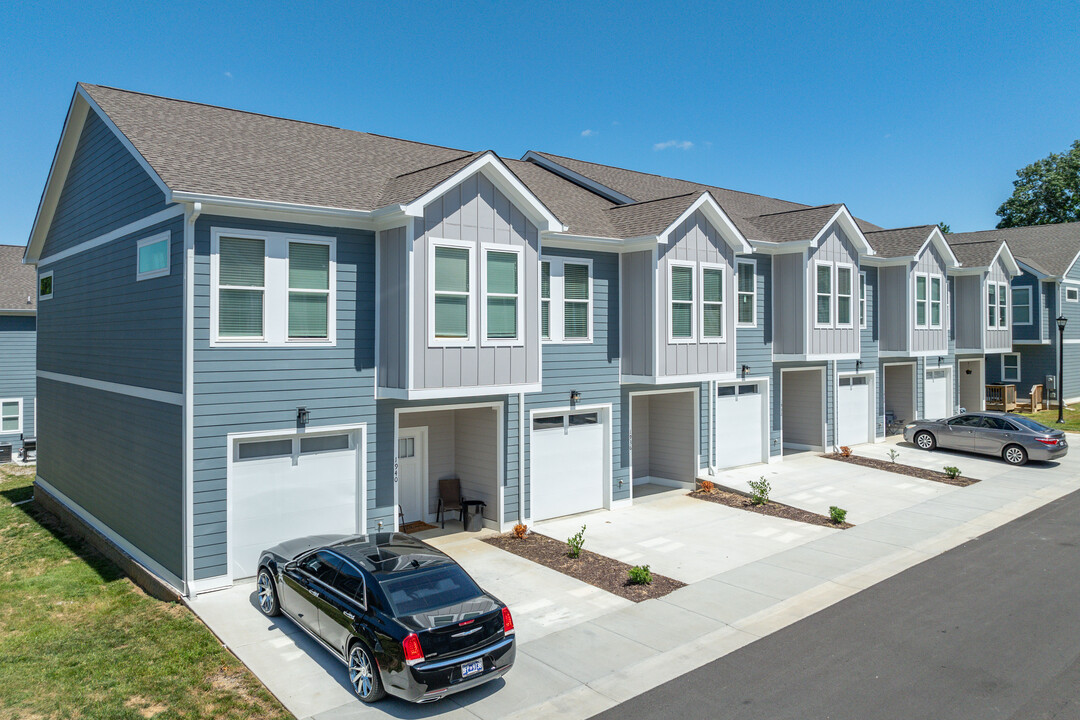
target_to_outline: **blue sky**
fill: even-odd
[[[1080,139],[1080,16],[1074,3],[844,3],[642,3],[622,2],[445,3],[252,3],[56,4],[9,2],[0,7],[0,128],[0,243],[25,243],[75,83],[79,80],[474,150],[487,149],[515,158],[535,149],[809,203],[846,202],[855,214],[887,227],[946,221],[958,232],[994,227],[996,208],[1009,194],[1016,169]]]

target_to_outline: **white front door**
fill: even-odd
[[[531,462],[530,483],[531,517],[534,521],[588,511],[604,507],[604,485],[608,477],[607,469],[609,462],[607,422],[607,412],[603,410],[583,410],[562,414],[534,417],[532,421],[530,456]]]
[[[870,425],[870,409],[871,405],[870,378],[864,375],[838,377],[837,404],[837,431],[836,446],[847,446],[870,442],[871,438]]]
[[[928,369],[925,374],[924,395],[924,419],[938,419],[953,416],[952,409],[949,370],[945,368],[938,369]]]
[[[426,427],[398,429],[398,500],[405,522],[426,521],[428,517],[426,457]]]

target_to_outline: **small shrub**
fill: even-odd
[[[839,451],[840,456],[844,458],[851,457],[853,453],[850,447],[846,446],[840,446]]]
[[[528,527],[523,524],[519,523],[514,526],[513,531],[515,536],[519,539],[524,540],[528,532]]]
[[[954,466],[946,466],[942,469],[949,479],[956,479],[962,474],[959,468]]]
[[[584,523],[580,531],[569,538],[567,542],[568,546],[568,556],[571,558],[579,558],[584,542],[584,535],[586,527]]]
[[[837,506],[830,506],[830,519],[835,524],[842,524],[845,522],[847,511]]]
[[[651,584],[653,578],[650,569],[648,565],[631,567],[628,571],[629,584],[640,585],[646,585]]]
[[[714,483],[708,480],[705,480],[700,483],[700,490],[705,493],[712,493],[714,489]]]
[[[898,456],[899,458],[900,453],[894,449],[890,449],[888,455],[889,453],[890,460],[894,463],[896,463]]]
[[[765,476],[761,476],[758,481],[749,481],[749,485],[751,489],[751,500],[754,505],[763,505],[769,503],[769,495],[771,487]]]

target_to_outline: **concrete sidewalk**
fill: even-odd
[[[347,694],[344,668],[288,624],[262,620],[250,599],[252,585],[199,597],[192,605],[297,717],[324,720],[381,716],[473,718],[541,717],[586,718],[713,660],[1080,487],[1080,458],[1065,458],[1060,464],[1014,468],[975,456],[928,453],[901,444],[901,461],[933,468],[952,463],[984,482],[962,489],[803,454],[776,464],[726,472],[717,481],[734,486],[765,473],[773,485],[773,499],[823,513],[832,503],[847,508],[856,527],[845,532],[779,520],[667,493],[625,509],[537,524],[537,530],[561,539],[586,523],[587,548],[631,562],[646,562],[655,570],[691,583],[664,598],[632,604],[460,534],[436,540],[488,589],[510,603],[519,629],[518,662],[506,677],[431,705],[413,706],[392,699],[367,707]],[[888,443],[856,447],[856,452],[887,456]],[[786,542],[776,538],[787,533],[798,535]]]

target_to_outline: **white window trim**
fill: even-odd
[[[697,286],[699,280],[696,263],[685,261],[668,261],[668,278],[666,291],[668,338],[669,344],[693,344],[697,342],[697,309],[699,305],[698,299],[700,295]],[[685,305],[687,301],[676,301],[672,300],[673,278],[673,272],[676,267],[687,268],[691,269],[691,299],[689,303],[691,308],[690,319],[691,324],[689,337],[674,337],[673,332],[673,307],[675,302]]]
[[[928,329],[930,320],[930,285],[929,274],[924,272],[915,272],[912,279],[913,321],[915,329]],[[925,282],[925,298],[920,301],[918,297],[918,281],[921,277]],[[920,325],[918,311],[921,302],[925,304],[924,320]]]
[[[755,259],[748,259],[746,260],[737,260],[736,265],[736,271],[733,278],[734,287],[736,328],[742,328],[757,327],[757,264]],[[739,290],[739,281],[738,268],[742,265],[749,265],[752,267],[754,280],[753,290],[749,292]],[[747,294],[751,295],[752,320],[748,322],[740,322],[738,318],[739,306],[739,300],[741,296]]]
[[[485,347],[516,346],[524,346],[524,301],[526,295],[524,289],[524,256],[523,247],[506,244],[480,243],[480,292],[481,345]],[[513,253],[517,256],[516,330],[516,338],[487,338],[487,301],[488,297],[487,284],[487,256],[489,252]],[[492,297],[512,297],[507,294],[496,293]]]
[[[814,299],[813,309],[814,317],[814,329],[829,329],[835,327],[834,323],[836,316],[835,310],[836,278],[835,268],[833,263],[825,261],[814,261],[813,284],[814,291],[813,295]],[[823,323],[819,321],[818,312],[818,298],[825,293],[820,292],[818,288],[818,269],[823,266],[829,268],[830,274],[830,287],[828,292],[830,316],[828,322]]]
[[[834,327],[847,329],[855,327],[855,314],[857,310],[855,290],[857,272],[853,263],[835,262],[833,271],[834,275]],[[849,272],[848,294],[846,296],[849,300],[849,320],[845,323],[840,323],[839,312],[839,300],[841,296],[839,277],[840,268],[846,268]]]
[[[927,295],[928,310],[927,317],[927,321],[929,329],[942,329],[944,325],[944,313],[945,305],[944,301],[945,291],[945,286],[944,279],[941,275],[935,274],[928,274]],[[939,292],[939,300],[933,301],[933,285],[936,280],[938,282]],[[938,321],[935,325],[933,321],[933,310],[935,303],[938,305]]]
[[[1011,300],[1011,295],[1009,283],[998,282],[998,329],[1008,329],[1010,326],[1011,314],[1010,310]],[[1000,308],[1005,307],[1005,316],[1004,320],[1000,320]]]
[[[727,266],[722,263],[698,262],[699,267],[697,280],[698,284],[700,301],[696,303],[698,313],[699,343],[722,343],[726,342],[727,315],[728,277],[726,272]],[[704,320],[704,311],[706,303],[704,296],[704,275],[706,269],[721,271],[721,300],[717,302],[710,302],[711,305],[719,304],[721,308],[721,334],[716,337],[705,337],[704,332],[705,327]]]
[[[211,232],[210,347],[323,347],[336,345],[336,238],[332,237],[273,232],[259,232],[243,229],[212,227]],[[263,330],[262,337],[219,337],[219,306],[220,240],[222,236],[264,241]],[[329,339],[288,339],[288,242],[328,244],[330,248],[328,327]]]
[[[23,413],[24,407],[22,398],[4,398],[0,400],[0,413],[2,413],[2,405],[5,403],[17,402],[17,411],[18,427],[14,430],[8,431],[2,430],[2,417],[0,417],[0,435],[11,435],[22,434],[24,418]]]
[[[984,316],[986,319],[988,329],[997,329],[997,282],[988,282],[984,297]],[[992,288],[995,294],[993,303],[991,303],[990,292]]]
[[[1001,357],[1001,377],[1004,382],[1020,382],[1021,374],[1021,355],[1018,353],[1003,353]],[[1012,356],[1016,358],[1016,368],[1015,377],[1010,377],[1006,375],[1006,358]]]
[[[1020,306],[1026,306],[1028,309],[1028,322],[1019,322],[1015,321],[1015,310],[1017,303],[1010,298],[1012,302],[1012,313],[1014,321],[1013,326],[1029,326],[1034,324],[1034,309],[1032,306],[1032,288],[1029,286],[1019,286],[1011,288],[1012,293],[1021,292],[1025,293],[1027,297],[1027,303]]]
[[[545,344],[591,344],[594,338],[594,268],[592,259],[586,258],[551,256],[540,257],[541,262],[548,262],[550,268],[549,337],[541,340]],[[564,268],[566,264],[587,266],[588,277],[587,324],[588,332],[585,338],[565,338],[565,295]],[[576,300],[572,302],[587,302]],[[539,302],[544,302],[540,297]]]
[[[428,328],[427,333],[429,347],[472,347],[476,346],[477,327],[476,297],[483,292],[477,290],[478,275],[476,271],[477,251],[476,244],[471,242],[439,238],[430,238],[428,244],[427,283]],[[440,338],[436,336],[435,319],[435,256],[437,247],[444,247],[468,250],[469,284],[467,307],[468,332],[465,338]]]
[[[859,272],[859,325],[860,329],[868,329],[868,315],[867,292],[868,285],[867,274],[864,270]]]
[[[136,282],[170,275],[171,271],[171,231],[167,231],[142,239],[137,242],[136,260]],[[166,248],[166,262],[165,267],[155,270],[144,272],[139,272],[140,258],[142,249],[147,246],[156,244],[164,241]]]
[[[1064,292],[1065,302],[1080,302],[1080,288],[1064,287]],[[1071,293],[1074,297],[1069,297]]]
[[[55,281],[53,280],[50,293],[46,295],[41,294],[40,290],[41,288],[41,281],[46,278],[53,278],[53,272],[52,270],[38,274],[38,284],[37,288],[38,298],[39,301],[49,300],[53,297],[55,290]]]
[[[336,287],[335,283],[336,271],[336,243],[335,239],[291,236],[287,236],[285,244],[286,268],[285,281],[286,287],[285,310],[285,329],[286,343],[291,346],[299,344],[327,344],[335,341],[335,307]],[[326,245],[329,249],[329,277],[328,290],[324,291],[300,288],[294,289],[290,286],[288,274],[289,250],[289,243]],[[328,297],[327,338],[323,339],[315,338],[291,338],[288,334],[288,300],[292,292],[305,293],[326,293]]]

